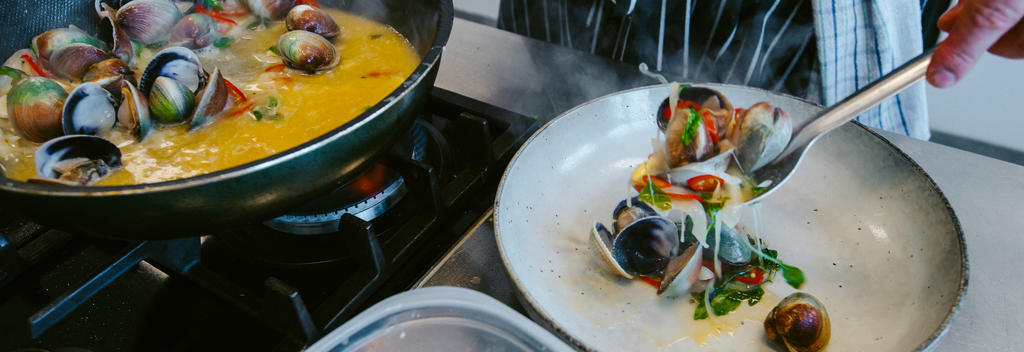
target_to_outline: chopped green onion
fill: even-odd
[[[233,41],[233,38],[229,37],[221,37],[215,41],[213,45],[218,48],[224,49],[230,47]]]
[[[278,104],[278,100],[276,99],[277,98],[272,96],[268,98],[268,107],[270,107],[272,108],[277,106]]]
[[[269,51],[275,54],[275,55],[279,55],[278,49],[275,44],[275,46],[271,46],[268,48],[268,52]]]

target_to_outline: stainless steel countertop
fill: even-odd
[[[1024,335],[1017,330],[1024,325],[1024,280],[1017,277],[1015,264],[1024,252],[1024,213],[1019,207],[1024,195],[1024,167],[939,145],[885,132],[880,133],[919,163],[940,187],[953,206],[965,234],[970,267],[968,291],[960,311],[947,335],[939,344],[935,351],[1016,351],[1024,348]],[[657,83],[640,75],[634,67],[457,19],[441,65],[436,85],[451,91],[529,116],[537,115],[543,123],[579,104],[615,91]],[[471,288],[488,294],[522,312],[498,254],[490,214],[485,214],[450,253],[422,279],[418,286],[450,285]]]

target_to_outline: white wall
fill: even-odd
[[[997,145],[1024,152],[1024,60],[1010,60],[986,53],[977,66],[955,86],[947,89],[927,88],[928,104],[932,129]]]

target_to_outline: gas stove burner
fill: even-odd
[[[338,232],[341,217],[345,214],[352,214],[365,221],[370,221],[380,216],[397,204],[407,194],[408,190],[402,177],[379,161],[372,167],[336,190],[292,212],[265,222],[264,225],[274,230],[297,235],[317,235]],[[407,155],[417,161],[424,161],[429,137],[425,129],[424,122],[416,120],[406,136],[395,146],[401,155]]]

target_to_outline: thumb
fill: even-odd
[[[951,86],[961,79],[976,63],[980,56],[998,40],[1005,33],[1024,17],[1024,1],[1010,0],[963,0],[961,8],[949,33],[949,37],[939,45],[935,52],[927,73],[928,79],[934,86],[942,88]]]

